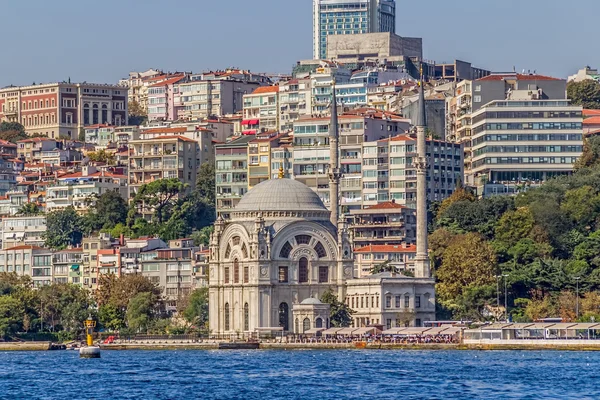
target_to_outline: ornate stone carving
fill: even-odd
[[[261,276],[262,278],[263,276],[263,278],[268,276],[268,267],[264,266],[263,267],[262,266],[260,270]]]

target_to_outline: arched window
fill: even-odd
[[[311,236],[309,235],[296,235],[295,238],[297,244],[309,244],[311,240]]]
[[[98,106],[97,104],[94,104],[92,108],[92,124],[99,124],[99,118],[100,118]]]
[[[233,263],[234,272],[233,270],[234,278],[234,283],[238,283],[239,281],[239,261],[236,259],[235,258]]]
[[[322,328],[323,326],[323,320],[321,318],[317,318],[315,321],[315,328]]]
[[[303,257],[299,259],[299,283],[307,283],[308,281],[308,262],[307,258]]]
[[[109,122],[108,119],[108,114],[107,105],[105,104],[103,105],[102,106],[102,112],[101,123],[105,123]]]
[[[249,307],[248,303],[245,303],[244,306],[244,331],[249,331]]]
[[[319,242],[318,241],[314,247],[314,248],[317,253],[318,257],[321,258],[326,257],[327,255],[326,251],[323,245]]]
[[[225,254],[225,259],[228,259],[231,253],[231,245],[229,244],[228,243]]]
[[[229,303],[225,303],[224,314],[224,329],[225,331],[229,331],[230,329],[230,314]]]
[[[91,123],[90,121],[89,108],[89,104],[84,104],[84,111],[83,115],[84,123],[85,125],[89,125]]]
[[[245,244],[243,244],[241,248],[242,253],[244,258],[248,259],[248,253],[247,248]]]
[[[305,318],[303,321],[303,333],[306,333],[310,328],[310,320],[309,318]]]
[[[295,332],[296,334],[300,333],[299,328],[299,320],[297,317],[295,320]]]
[[[289,307],[287,303],[283,302],[279,305],[279,327],[283,327],[284,331],[288,331],[289,329]]]
[[[290,243],[288,242],[286,242],[283,246],[280,252],[279,257],[282,258],[288,258],[292,249],[292,247]]]

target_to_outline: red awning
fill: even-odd
[[[252,130],[248,130],[242,131],[243,136],[244,135],[255,135],[257,131],[256,129],[250,129]]]
[[[242,121],[242,125],[258,125],[259,123],[259,119],[247,119],[249,120],[244,120]]]

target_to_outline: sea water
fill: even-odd
[[[481,351],[307,350],[284,351],[274,350],[156,351],[103,351],[101,359],[80,359],[77,351],[25,352],[0,352],[0,399],[380,399],[596,399],[600,399],[600,352],[520,351]]]

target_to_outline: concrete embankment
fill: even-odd
[[[51,349],[51,342],[0,342],[0,352],[3,351],[45,351]]]

